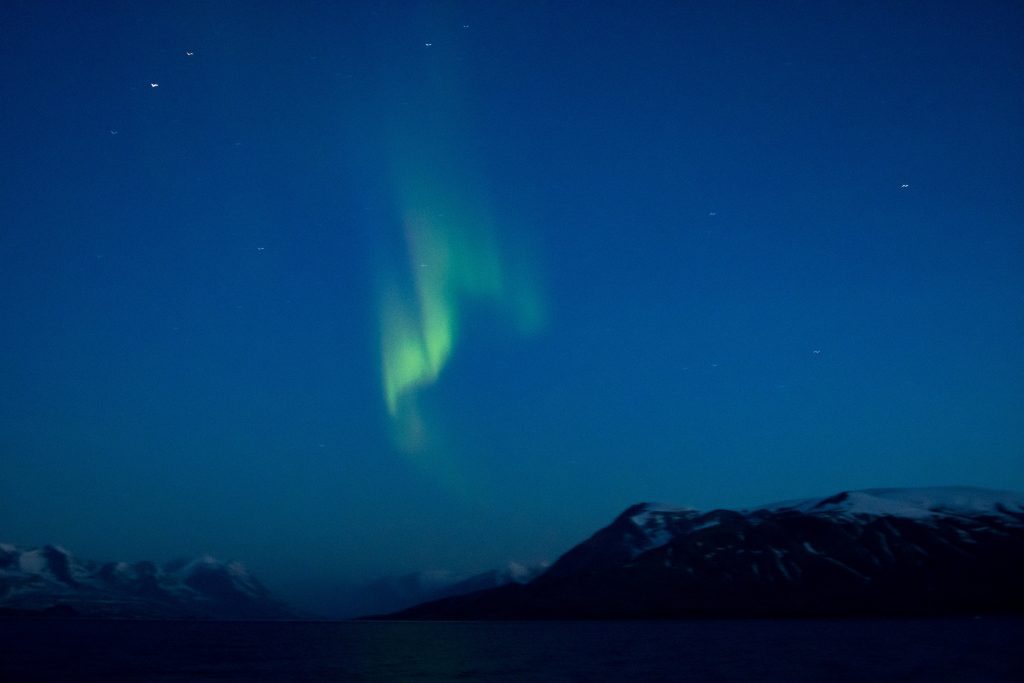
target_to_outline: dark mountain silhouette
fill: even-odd
[[[336,585],[322,591],[323,596],[318,605],[310,604],[309,609],[318,609],[321,614],[335,617],[348,618],[401,610],[420,603],[497,587],[512,583],[527,583],[546,569],[546,565],[524,565],[514,562],[507,562],[504,566],[472,575],[445,570],[420,571],[400,575],[379,577],[371,581],[347,585]]]
[[[543,574],[525,585],[515,584],[430,602],[390,615],[386,618],[423,619],[645,618],[729,616],[919,615],[1024,612],[1024,590],[1019,571],[1024,564],[1024,495],[963,487],[922,489],[881,489],[844,492],[825,498],[786,502],[745,511],[719,510],[705,512],[643,503],[630,507],[606,527],[566,553]]]

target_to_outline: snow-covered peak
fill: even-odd
[[[499,570],[499,576],[506,577],[510,581],[520,583],[524,583],[532,578],[535,573],[535,570],[524,565],[510,560],[503,569]]]
[[[236,560],[222,561],[208,554],[204,554],[190,559],[178,559],[164,565],[164,573],[169,576],[175,576],[184,580],[199,573],[222,572],[233,577],[245,579],[249,578],[249,573],[244,564]]]
[[[822,499],[805,499],[781,502],[760,507],[754,510],[772,511],[793,510],[809,514],[832,514],[874,516],[895,516],[914,519],[921,519],[938,516],[975,516],[982,515],[1005,516],[1009,513],[1024,514],[1024,494],[1013,492],[970,487],[933,487],[929,488],[883,488],[844,492]]]
[[[245,564],[236,560],[232,560],[226,563],[225,567],[229,574],[237,578],[242,578],[248,580],[252,578]]]
[[[162,567],[152,562],[100,562],[78,559],[63,547],[55,545],[26,548],[4,543],[0,549],[0,609],[43,610],[59,604],[70,608],[80,614],[103,616],[181,617],[186,616],[227,618],[276,617],[286,615],[289,611],[271,598],[265,588],[238,562],[221,563],[209,556],[172,562]]]
[[[41,551],[37,549],[21,553],[19,559],[19,569],[23,572],[30,574],[42,574],[48,566],[48,561]]]
[[[632,507],[625,513],[635,530],[628,534],[629,553],[634,556],[669,542],[675,535],[680,520],[690,520],[701,514],[691,507],[666,505],[662,503],[642,503]]]
[[[212,556],[208,554],[203,554],[191,560],[186,566],[186,572],[200,568],[207,568],[220,566],[222,563]]]
[[[673,516],[690,515],[697,512],[696,509],[686,506],[675,506],[662,503],[652,502],[646,502],[633,506],[630,510],[630,519],[632,523],[641,528],[647,525],[653,516]]]

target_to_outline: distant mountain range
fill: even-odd
[[[565,554],[544,573],[525,584],[516,583],[425,603],[384,617],[403,619],[649,618],[727,616],[922,615],[1024,612],[1024,494],[963,487],[916,489],[878,489],[842,492],[825,498],[790,501],[748,510],[698,510],[646,503],[631,506],[607,526]]]
[[[514,562],[510,562],[499,568],[472,575],[461,574],[445,570],[416,572],[395,576],[389,576],[341,589],[341,594],[333,597],[338,606],[330,612],[347,616],[359,616],[400,610],[420,603],[512,584],[524,584],[535,578],[547,569],[547,564],[528,566]]]
[[[158,565],[153,562],[101,562],[79,559],[60,546],[50,545],[26,549],[0,543],[0,617],[70,617],[151,619],[271,619],[347,617],[402,609],[418,603],[531,580],[546,569],[546,565],[529,567],[511,562],[500,568],[473,575],[442,571],[427,571],[376,579],[366,583],[339,589],[344,595],[334,596],[340,604],[330,609],[330,596],[325,596],[318,608],[298,612],[277,599],[238,562],[221,562],[208,556]]]
[[[121,618],[279,619],[294,616],[287,607],[273,599],[265,587],[238,562],[220,562],[208,556],[158,565],[152,562],[97,562],[77,559],[62,547],[50,545],[30,550],[0,543],[0,616],[52,615]]]

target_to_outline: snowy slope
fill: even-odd
[[[969,487],[932,487],[928,488],[882,488],[842,492],[828,497],[790,500],[738,511],[718,510],[702,513],[690,507],[668,505],[661,503],[642,503],[629,508],[617,521],[627,518],[631,526],[624,528],[615,523],[607,528],[624,537],[621,541],[622,546],[633,557],[665,545],[679,536],[712,528],[731,518],[742,516],[754,523],[767,518],[774,513],[800,513],[806,515],[852,520],[891,517],[934,523],[944,518],[982,519],[990,516],[1009,524],[1024,524],[1024,493]]]
[[[644,503],[630,507],[609,524],[564,554],[548,571],[524,586],[508,586],[479,594],[430,603],[397,615],[410,618],[563,618],[755,615],[917,614],[1024,612],[1024,585],[1019,576],[1024,563],[1024,494],[963,487],[852,490],[825,497],[782,502],[745,510],[713,510],[703,513],[690,508]]]
[[[811,514],[842,514],[856,516],[881,516],[886,515],[917,519],[924,519],[937,516],[975,517],[981,515],[993,515],[1012,520],[1024,511],[1024,494],[1014,492],[968,487],[934,487],[930,488],[882,488],[845,492],[823,499],[807,499],[790,501],[763,506],[755,509],[775,511],[789,509]]]
[[[39,548],[21,549],[9,544],[0,544],[0,609],[28,611],[44,610],[59,605],[71,608],[75,613],[90,616],[152,618],[278,618],[290,615],[286,607],[272,599],[265,587],[238,562],[220,562],[209,556],[173,562],[160,566],[151,562],[97,562],[79,559],[60,546],[47,545]]]

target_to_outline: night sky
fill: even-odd
[[[961,484],[1024,490],[1024,8],[1015,2],[486,2],[62,3],[7,0],[0,10],[0,540],[29,546],[56,542],[87,558],[164,560],[203,553],[241,559],[274,589],[427,569],[481,571],[509,561],[550,561],[636,501],[657,500],[703,508],[751,505],[854,488]]]

